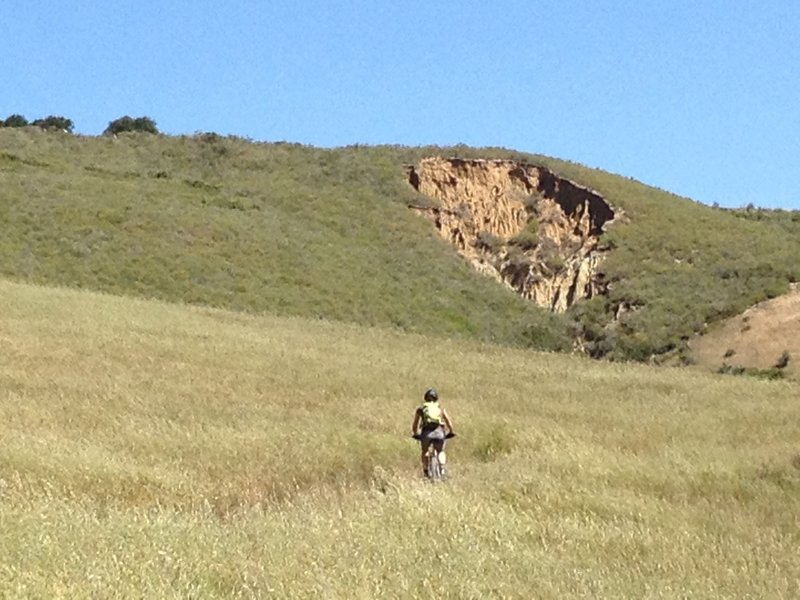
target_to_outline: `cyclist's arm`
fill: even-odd
[[[417,434],[419,423],[421,416],[420,411],[418,408],[415,412],[414,418],[412,426],[412,436]]]
[[[447,426],[448,431],[452,433],[453,431],[453,426],[448,414],[445,409],[442,409],[442,417],[446,426]]]

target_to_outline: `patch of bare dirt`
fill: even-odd
[[[696,337],[689,343],[693,358],[701,365],[716,369],[724,365],[736,367],[765,369],[776,366],[788,352],[789,361],[785,368],[785,374],[800,379],[800,285],[794,283],[787,294],[755,305],[743,313],[724,322],[705,335]]]
[[[488,160],[430,157],[408,168],[408,182],[421,194],[435,201],[433,206],[416,206],[412,208],[429,219],[442,237],[450,241],[477,270],[498,280],[529,300],[556,312],[563,312],[575,302],[605,292],[606,286],[600,266],[608,249],[600,243],[601,234],[618,213],[598,193],[559,176],[543,167],[506,160]]]

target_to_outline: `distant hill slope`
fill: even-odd
[[[800,375],[800,286],[794,284],[790,293],[758,304],[741,314],[724,321],[706,335],[693,339],[690,343],[692,354],[699,364],[714,369],[740,368],[764,370],[780,366],[786,374],[796,377]]]
[[[19,280],[64,285],[256,312],[324,318],[555,350],[569,349],[576,338],[591,355],[644,360],[655,354],[685,351],[685,340],[710,322],[734,315],[758,301],[786,292],[789,282],[800,278],[800,248],[795,230],[780,223],[743,219],[612,174],[555,159],[500,149],[373,147],[358,146],[329,150],[284,143],[264,144],[207,134],[184,137],[122,135],[118,138],[73,136],[30,129],[0,129],[0,274]],[[519,165],[538,165],[600,196],[623,217],[604,229],[597,243],[607,250],[600,266],[605,288],[591,299],[573,304],[560,316],[540,308],[472,268],[430,223],[408,207],[440,206],[441,200],[413,189],[406,168],[435,156],[516,161]]]

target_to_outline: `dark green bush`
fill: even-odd
[[[56,130],[65,131],[71,133],[73,129],[74,125],[72,120],[62,116],[52,115],[42,119],[37,119],[33,121],[32,125],[48,130]]]
[[[12,114],[3,121],[2,124],[5,127],[24,127],[29,124],[27,119],[23,115],[17,114]]]
[[[110,122],[104,131],[104,135],[115,135],[124,132],[139,132],[157,134],[158,130],[154,120],[146,116],[134,118],[126,115]]]

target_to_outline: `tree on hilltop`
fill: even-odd
[[[5,127],[24,127],[29,124],[27,119],[23,115],[17,114],[12,114],[3,121],[2,124]]]
[[[159,133],[156,124],[154,120],[146,116],[134,118],[126,115],[110,122],[108,126],[103,133],[105,135],[115,135],[124,132],[140,132],[156,134]]]
[[[31,124],[47,130],[62,130],[71,133],[74,125],[71,119],[66,118],[62,116],[56,116],[52,115],[42,119],[37,119]]]

